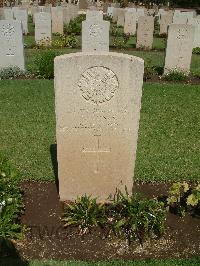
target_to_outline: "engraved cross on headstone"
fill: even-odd
[[[109,153],[111,151],[110,148],[101,148],[100,143],[100,136],[102,135],[95,135],[93,136],[97,138],[96,145],[97,146],[93,149],[83,148],[82,152],[85,153],[89,153],[96,154],[96,168],[94,172],[97,173],[99,172],[100,156],[101,154],[105,153]]]

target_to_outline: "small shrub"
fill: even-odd
[[[144,72],[144,80],[146,80],[150,79],[154,76],[158,76],[157,75],[161,76],[163,73],[163,67],[161,66],[152,66],[152,61],[151,59],[147,59],[146,61],[145,59]]]
[[[86,14],[81,14],[77,16],[73,21],[74,21],[81,24],[82,22],[82,21],[86,20]]]
[[[140,194],[134,194],[130,196],[127,194],[129,193],[123,194],[119,190],[113,200],[111,207],[113,209],[111,214],[113,223],[113,228],[116,233],[121,237],[125,236],[130,241],[138,237],[141,242],[147,238],[155,235],[160,237],[164,232],[164,228],[166,217],[166,210],[163,202],[159,202],[158,200],[154,199],[148,199],[142,198]]]
[[[114,37],[113,40],[112,46],[118,49],[123,49],[127,47],[127,44],[130,38],[130,35],[128,34],[123,34],[123,36],[121,37]]]
[[[30,78],[31,76],[31,74],[27,71],[22,70],[18,67],[7,67],[0,70],[0,80],[8,79],[25,78]]]
[[[178,70],[175,70],[171,71],[167,74],[162,77],[163,80],[176,82],[180,82],[187,81],[188,79],[188,74],[187,76],[184,72],[176,71]]]
[[[23,207],[22,200],[22,196],[20,192],[19,183],[19,176],[15,169],[11,167],[8,161],[0,155],[0,239],[18,238],[22,236],[22,226],[18,222],[18,218],[22,211]]]
[[[72,20],[68,23],[70,24],[64,25],[64,33],[67,34],[71,34],[80,35],[81,33],[82,27],[80,22],[79,24],[76,20]]]
[[[177,182],[172,185],[169,191],[169,195],[167,199],[167,203],[169,207],[170,211],[171,211],[181,216],[184,216],[187,211],[188,211],[194,215],[200,215],[200,184],[199,184],[192,186],[185,182]]]
[[[200,56],[200,47],[195,47],[197,48],[193,48],[193,54],[199,54]]]
[[[52,41],[51,40],[49,37],[46,37],[42,39],[36,44],[36,48],[43,49],[47,49],[45,48],[50,46]]]
[[[191,73],[193,77],[198,78],[200,79],[200,69],[196,69],[191,72],[193,73]]]
[[[70,225],[76,225],[79,227],[81,234],[84,234],[89,231],[94,227],[104,224],[106,220],[105,213],[105,205],[103,204],[98,204],[95,199],[85,195],[86,196],[78,197],[74,203],[68,205],[65,212],[63,221],[65,222],[65,227],[69,226]]]
[[[149,237],[155,236],[159,236],[163,234],[166,217],[166,210],[163,202],[160,202],[155,199],[145,199],[136,194],[129,196],[128,193],[124,194],[119,191],[116,194],[109,204],[97,204],[96,199],[86,196],[86,195],[78,198],[74,203],[67,205],[64,216],[65,226],[75,225],[79,227],[82,234],[89,232],[91,228],[99,226],[110,229],[108,230],[113,232],[119,237],[128,239],[130,244],[131,240],[138,238],[142,241]]]
[[[52,43],[52,47],[57,48],[61,48],[65,47],[70,48],[77,48],[79,45],[78,38],[77,40],[76,36],[72,35],[67,36],[63,35],[60,35],[58,39],[54,40]]]
[[[79,45],[78,39],[73,35],[69,35],[71,36],[67,36],[66,41],[66,47],[71,48],[77,48]]]
[[[109,21],[111,24],[112,20],[112,17],[107,15],[104,15],[103,20]]]
[[[47,50],[45,51],[44,51],[38,55],[36,57],[34,61],[34,66],[32,69],[32,70],[37,77],[49,79],[54,78],[54,58],[59,55],[61,54],[57,52],[52,50]]]
[[[122,37],[124,33],[123,32],[120,27],[112,26],[110,30],[112,36],[117,37]]]

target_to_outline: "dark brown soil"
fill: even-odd
[[[53,183],[36,183],[26,182],[21,185],[24,192],[25,212],[21,218],[22,223],[27,225],[30,229],[26,234],[25,239],[15,243],[16,248],[20,255],[25,259],[46,259],[85,260],[124,259],[147,258],[188,257],[196,255],[200,255],[200,219],[192,217],[188,215],[182,218],[169,213],[166,224],[166,231],[164,236],[159,239],[154,239],[143,244],[143,246],[137,241],[130,246],[124,241],[120,241],[114,238],[104,238],[105,233],[98,228],[91,233],[83,236],[80,236],[76,228],[72,227],[64,230],[61,220],[63,206],[59,201],[56,185]],[[166,194],[169,185],[165,184],[145,184],[141,185],[135,185],[135,190],[143,192],[147,197],[157,196],[162,194]]]

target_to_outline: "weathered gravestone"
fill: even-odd
[[[63,34],[63,12],[62,8],[56,7],[52,7],[51,11],[52,15],[52,33],[58,33]]]
[[[114,7],[113,9],[113,13],[112,20],[115,24],[116,23],[118,18],[118,10],[119,8]]]
[[[175,15],[174,13],[173,19],[173,23],[176,24],[187,24],[188,19],[187,16],[179,14]]]
[[[63,19],[64,23],[68,24],[71,21],[69,20],[73,20],[76,16],[77,18],[78,12],[78,6],[76,6],[72,4],[67,4],[67,6],[63,7]]]
[[[177,71],[186,72],[186,73],[190,71],[190,66],[191,62],[192,52],[194,37],[194,26],[190,25],[172,24],[169,25],[168,34],[167,47],[166,51],[165,64],[164,74],[166,74],[170,72],[175,70]]]
[[[24,62],[24,55],[23,42],[22,27],[21,22],[13,20],[1,20],[0,23],[0,68],[2,68],[12,66],[16,66],[23,70],[25,69]]]
[[[128,191],[131,193],[133,181],[139,123],[142,89],[144,67],[144,63],[142,59],[124,54],[102,52],[100,53],[79,53],[60,56],[55,59],[55,79],[56,113],[57,122],[56,124],[59,188],[60,197],[61,201],[70,200],[75,200],[77,196],[87,194],[98,198],[98,201],[103,202],[107,200],[108,196],[115,193],[117,188],[124,191],[126,185]]]
[[[102,11],[92,10],[87,10],[86,15],[86,20],[101,20],[99,21],[103,20],[103,13]]]
[[[22,29],[24,34],[27,35],[28,33],[28,13],[26,9],[19,9],[15,10],[15,14],[14,12],[15,18],[16,20],[21,21],[22,25]]]
[[[139,17],[144,16],[145,16],[145,8],[137,8],[136,12],[136,16],[137,22],[139,19]]]
[[[108,7],[107,10],[107,16],[111,17],[112,19],[113,17],[113,13],[114,7]]]
[[[0,20],[3,20],[4,18],[4,9],[2,8],[0,8]]]
[[[86,20],[82,22],[82,50],[83,52],[94,51],[109,51],[109,32],[110,22],[101,20],[97,19],[92,19]]]
[[[193,48],[200,47],[200,18],[192,18],[188,20],[188,24],[191,25],[193,25],[195,27],[194,38]]]
[[[37,44],[41,44],[46,45],[50,44],[51,40],[51,14],[47,12],[40,12],[35,14],[35,40]]]
[[[31,9],[31,13],[33,21],[34,24],[35,22],[35,15],[38,11],[39,13],[39,8],[36,6],[32,6]]]
[[[159,33],[160,35],[165,34],[167,34],[167,32],[169,24],[173,23],[172,22],[173,17],[173,13],[171,12],[168,13],[168,12],[165,14],[161,15],[160,22],[160,29]]]
[[[122,8],[118,8],[117,13],[117,26],[121,26],[124,27],[125,19],[125,14],[126,10]]]
[[[14,11],[10,8],[4,8],[4,19],[6,20],[10,20],[14,19],[13,12]]]
[[[136,10],[135,12],[131,11],[128,10],[125,14],[125,18],[124,31],[125,34],[135,35],[136,31]]]
[[[138,21],[137,38],[137,42],[136,47],[139,48],[147,49],[151,49],[153,44],[153,40],[154,24],[154,17],[148,16],[141,16],[143,17],[139,17]]]

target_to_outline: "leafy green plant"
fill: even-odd
[[[147,199],[143,198],[138,194],[129,195],[128,192],[124,194],[118,191],[108,204],[98,204],[95,198],[92,198],[86,195],[78,198],[74,203],[67,205],[64,216],[65,226],[75,225],[79,227],[81,234],[84,234],[94,227],[98,226],[107,227],[119,237],[128,239],[130,241],[136,238],[139,238],[141,242],[147,238],[153,236],[159,236],[163,234],[166,215],[166,210],[163,202],[160,202],[155,199]]]
[[[69,23],[64,25],[64,32],[65,34],[69,34],[80,35],[82,30],[82,20],[83,22],[86,18],[86,15],[84,14],[80,14],[80,15],[75,18],[76,19],[70,20],[70,22]]]
[[[198,68],[194,70],[193,70],[191,74],[192,74],[193,77],[198,78],[200,79],[200,69]]]
[[[0,70],[0,80],[9,79],[26,78],[30,78],[31,76],[31,74],[27,71],[22,70],[18,67],[14,67],[16,66],[12,67],[7,67]]]
[[[65,47],[70,48],[77,48],[79,45],[78,40],[75,35],[72,34],[68,36],[64,35],[62,35],[58,36],[58,38],[52,41],[52,47],[57,48],[61,48]]]
[[[81,30],[82,28],[80,23],[75,20],[72,20],[68,23],[70,24],[65,24],[64,27],[64,33],[67,34],[72,34],[79,35],[81,34]]]
[[[175,183],[174,182],[169,191],[169,196],[167,200],[167,203],[171,210],[176,213],[180,215],[180,216],[184,216],[185,214],[186,208],[187,206],[185,201],[187,196],[184,194],[186,193],[190,190],[189,189],[188,183],[184,182],[183,183],[179,182]]]
[[[147,238],[154,235],[161,236],[164,232],[164,226],[166,218],[166,210],[163,202],[159,202],[158,200],[154,199],[144,199],[141,195],[136,193],[130,196],[127,192],[124,194],[118,191],[112,201],[111,209],[112,225],[115,232],[121,237],[125,236],[130,241],[138,237],[141,242]]]
[[[192,186],[185,182],[175,182],[171,187],[169,191],[169,195],[167,199],[167,203],[171,211],[176,213],[180,215],[180,216],[184,216],[187,211],[188,211],[194,214],[200,214],[200,184],[199,184]]]
[[[175,70],[174,70],[172,71],[171,71],[167,74],[162,77],[163,80],[177,82],[187,81],[188,77],[188,75],[183,72]]]
[[[65,212],[63,221],[65,222],[65,227],[69,226],[70,225],[76,225],[79,227],[81,235],[82,234],[84,234],[91,230],[94,227],[104,224],[106,220],[105,211],[105,205],[103,204],[98,204],[96,200],[96,198],[92,198],[89,196],[85,195],[77,198],[74,203],[70,204],[68,204],[66,209]]]
[[[124,33],[123,32],[121,28],[114,25],[110,28],[111,35],[115,37],[122,37]]]
[[[123,49],[126,48],[128,42],[130,38],[130,35],[123,34],[123,36],[121,37],[114,37],[113,40],[112,46],[119,49]]]
[[[200,184],[197,185],[197,186],[192,189],[191,194],[188,195],[187,200],[187,205],[190,206],[199,208],[200,206]]]
[[[193,54],[200,54],[200,47],[195,47],[197,48],[193,48]]]
[[[103,19],[110,22],[111,24],[112,20],[112,17],[107,15],[105,15],[104,14]]]
[[[48,37],[46,37],[37,42],[37,45],[34,47],[41,49],[46,49],[46,47],[50,47],[51,46],[51,42],[52,42],[50,38]]]
[[[43,78],[50,79],[54,77],[54,58],[59,55],[61,54],[57,52],[52,50],[46,50],[37,55],[34,61],[34,65],[32,69],[32,70],[37,77]]]
[[[19,186],[19,176],[16,171],[4,157],[0,155],[0,239],[18,238],[22,236],[22,225],[19,224],[18,218],[21,213],[23,209],[22,196]]]
[[[152,66],[152,60],[148,58],[145,60],[144,71],[144,80],[147,80],[152,78],[152,77],[157,75],[161,76],[163,72],[163,67],[161,66]]]

